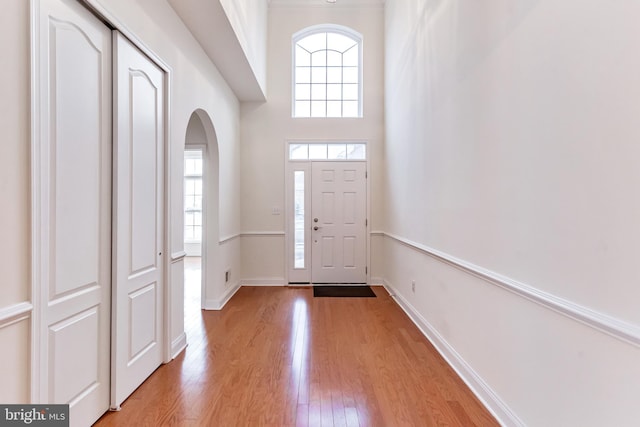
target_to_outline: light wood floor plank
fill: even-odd
[[[185,326],[189,345],[174,361],[161,367],[125,401],[120,412],[107,413],[98,421],[97,426],[358,426],[494,426],[498,424],[396,304],[382,287],[374,287],[377,298],[313,298],[311,289],[278,287],[262,288],[240,288],[221,312],[206,312],[198,309],[198,299],[186,292]]]

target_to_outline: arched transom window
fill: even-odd
[[[293,117],[362,117],[361,61],[362,49],[362,37],[354,31],[345,27],[325,25],[307,28],[293,36]]]

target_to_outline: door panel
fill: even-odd
[[[99,338],[95,333],[99,326],[99,311],[96,306],[53,325],[49,328],[49,338],[52,345],[50,350],[55,369],[51,374],[50,386],[52,390],[53,402],[73,402],[83,394],[96,388],[100,382],[97,375],[99,371],[98,360],[98,352],[100,347]],[[69,354],[69,348],[75,348],[74,354]],[[77,345],[77,341],[82,342],[82,346]]]
[[[164,94],[164,72],[120,34],[114,31],[114,70],[117,75],[114,92],[118,116],[114,124],[115,160],[115,193],[114,198],[116,218],[114,226],[114,275],[116,279],[113,297],[115,304],[113,315],[114,338],[112,352],[112,406],[117,407],[162,363],[163,285],[163,230]]]
[[[41,172],[42,177],[44,220],[42,227],[45,270],[49,272],[42,277],[43,297],[43,325],[46,331],[42,345],[42,353],[46,359],[43,375],[47,385],[40,393],[42,403],[69,403],[71,425],[90,425],[109,408],[109,368],[111,268],[111,31],[77,2],[68,0],[42,0],[37,6],[39,33],[39,67],[38,72],[41,120],[41,150],[45,163]]]
[[[312,162],[312,232],[312,283],[366,283],[366,164],[362,162]]]

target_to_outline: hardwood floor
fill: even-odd
[[[189,345],[179,357],[158,369],[122,406],[122,411],[107,413],[98,421],[97,426],[434,426],[493,426],[498,424],[396,304],[382,287],[373,287],[378,298],[313,298],[311,289],[275,287],[242,287],[221,312],[199,311],[199,287],[187,278],[185,320]]]

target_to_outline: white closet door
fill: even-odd
[[[40,165],[38,182],[40,214],[39,257],[35,258],[40,264],[42,334],[40,343],[42,356],[39,399],[43,403],[70,403],[70,421],[72,426],[92,425],[109,407],[111,256],[111,79],[111,31],[75,0],[42,0],[35,3],[38,26],[38,70],[40,117]]]
[[[114,100],[117,117],[114,123],[114,190],[115,218],[113,234],[114,238],[114,293],[112,366],[112,407],[117,407],[162,363],[163,343],[163,215],[164,199],[163,182],[164,140],[164,72],[119,33],[114,32]]]

